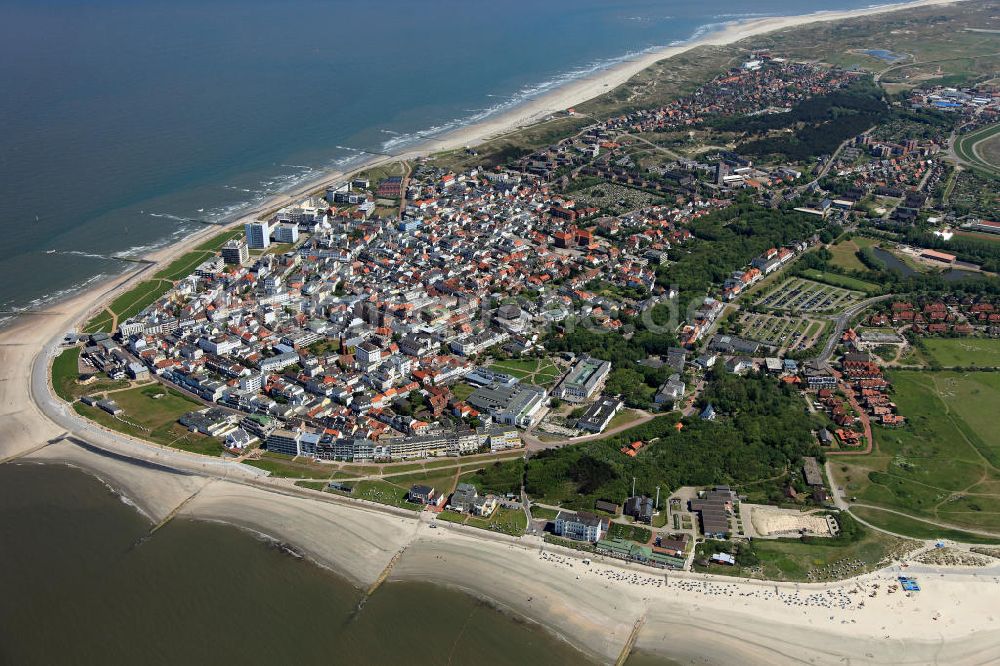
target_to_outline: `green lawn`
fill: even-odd
[[[974,150],[977,144],[982,145],[1000,134],[1000,122],[962,136],[956,142],[955,151],[961,159],[973,165],[978,170],[989,175],[1000,176],[1000,166],[978,156]]]
[[[833,257],[830,263],[835,266],[848,270],[854,270],[863,271],[868,269],[855,254],[864,247],[869,247],[877,243],[874,239],[863,237],[855,237],[849,240],[844,240],[839,243],[828,248]]]
[[[462,401],[466,400],[474,391],[476,389],[472,385],[465,383],[459,383],[449,387],[457,400]]]
[[[187,412],[204,408],[204,405],[177,390],[166,387],[158,383],[117,392],[110,396],[123,408],[128,415],[129,420],[154,429],[165,422],[175,422],[180,416]]]
[[[120,295],[112,301],[109,307],[118,317],[119,323],[137,314],[161,297],[173,286],[169,280],[151,279],[140,283],[128,291]]]
[[[967,543],[1000,544],[1000,539],[992,539],[988,537],[958,530],[936,527],[931,524],[896,514],[865,507],[855,507],[850,511],[865,521],[890,531],[922,539],[947,539]]]
[[[240,226],[213,236],[212,238],[196,247],[195,251],[219,251],[222,246],[228,241],[243,235],[243,228]]]
[[[94,333],[103,332],[112,333],[112,328],[113,318],[111,314],[104,309],[88,321],[82,328],[82,332],[90,334]]]
[[[806,269],[801,272],[807,278],[827,284],[847,289],[861,291],[867,293],[873,293],[879,290],[879,286],[869,282],[846,276],[816,269]]]
[[[408,490],[410,486],[418,484],[423,485],[427,485],[433,488],[440,494],[450,494],[454,489],[455,485],[456,473],[459,468],[438,471],[418,472],[399,475],[389,476],[385,480],[397,486],[403,487]]]
[[[151,397],[140,395],[141,391],[151,388],[157,387],[147,387],[112,393],[109,397],[114,398],[125,411],[121,416],[124,422],[96,407],[90,407],[79,402],[73,403],[74,410],[81,415],[110,429],[141,439],[195,453],[212,456],[219,456],[223,450],[221,442],[217,439],[190,432],[176,422],[176,418],[185,412],[196,408],[197,403],[181,407],[181,401],[187,400],[168,395],[163,398],[165,404],[148,409],[143,408],[153,401]]]
[[[846,495],[864,504],[895,509],[904,513],[961,527],[982,529],[1000,533],[1000,439],[996,437],[994,411],[984,406],[1000,405],[1000,374],[985,372],[931,372],[895,371],[888,376],[894,387],[893,399],[909,423],[901,429],[884,429],[876,426],[874,432],[876,451],[865,457],[838,459],[833,467],[838,485],[844,486]],[[893,514],[878,512],[871,522],[883,527]]]
[[[964,338],[927,338],[922,341],[923,351],[932,359],[944,367],[1000,367],[1000,339],[962,337]]]
[[[53,361],[52,368],[52,382],[54,390],[59,397],[68,402],[72,402],[77,396],[76,391],[79,386],[76,381],[79,375],[78,366],[81,349],[77,347],[62,351]]]
[[[191,274],[198,265],[214,254],[213,252],[200,250],[196,250],[183,255],[155,274],[153,277],[173,281],[181,280]]]
[[[366,480],[357,482],[354,487],[353,497],[415,511],[423,510],[423,506],[405,501],[409,489],[408,486],[404,488],[385,481],[377,480]]]
[[[296,459],[292,457],[268,451],[264,451],[259,459],[253,460],[245,460],[246,464],[268,471],[272,476],[282,478],[315,479],[330,479],[335,475],[333,466],[313,462],[307,459]]]
[[[626,425],[639,419],[640,415],[635,410],[629,409],[623,409],[613,417],[606,430],[612,430],[618,427]]]
[[[165,275],[180,271],[190,260],[190,255],[185,255],[155,275],[152,279],[143,281],[116,297],[109,305],[107,309],[97,313],[81,329],[84,333],[113,332],[112,327],[114,321],[111,312],[117,315],[119,324],[136,315],[157,300],[171,289],[173,285],[171,280],[180,278],[162,279]],[[192,269],[200,262],[196,262],[191,268]],[[201,255],[207,256],[206,252]]]
[[[856,543],[844,545],[826,545],[818,538],[809,543],[804,543],[799,540],[755,540],[754,548],[761,561],[762,577],[771,580],[808,580],[810,571],[819,572],[818,578],[838,578],[826,568],[833,564],[845,560],[860,560],[865,564],[850,575],[878,568],[890,554],[900,555],[908,548],[905,541],[867,529],[864,537]]]
[[[550,521],[555,520],[559,512],[558,510],[541,507],[532,506],[531,511],[532,517],[538,519],[545,519]]]
[[[464,523],[469,515],[467,514],[446,510],[437,515],[436,521],[438,520],[455,523]]]
[[[527,518],[522,510],[506,509],[501,507],[496,509],[492,515],[486,518],[470,516],[466,521],[466,525],[515,536],[523,535],[527,527]]]
[[[327,482],[321,481],[295,481],[295,486],[302,487],[321,492],[327,488]]]
[[[509,359],[493,362],[489,367],[494,370],[505,373],[527,382],[542,385],[554,383],[561,373],[560,369],[548,359]]]
[[[712,565],[708,567],[695,566],[695,571],[708,571],[712,573],[770,580],[795,581],[814,581],[843,579],[863,572],[875,570],[919,546],[919,542],[902,539],[865,528],[849,517],[842,514],[838,517],[855,535],[849,538],[772,539],[754,539],[752,549],[758,563],[744,566]]]

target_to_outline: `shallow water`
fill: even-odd
[[[587,658],[536,625],[523,623],[466,594],[419,582],[387,583],[358,611],[360,591],[335,575],[231,526],[177,519],[137,546],[137,540],[149,531],[149,523],[99,481],[79,471],[61,466],[1,465],[0,474],[0,664],[354,663],[367,664],[401,663],[587,664]]]

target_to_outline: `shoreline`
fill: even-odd
[[[0,320],[0,331],[15,324],[19,316],[44,313],[82,294],[93,293],[123,279],[128,280],[152,267],[167,264],[174,258],[215,235],[263,214],[268,213],[361,172],[388,163],[416,159],[434,154],[478,145],[542,122],[550,116],[608,93],[640,72],[659,62],[703,46],[730,45],[754,36],[815,23],[829,22],[895,12],[927,6],[956,4],[965,0],[912,0],[852,10],[824,10],[798,15],[740,19],[702,26],[706,31],[687,40],[645,50],[580,77],[569,80],[537,96],[525,98],[511,107],[477,121],[414,142],[397,153],[371,156],[354,162],[348,168],[326,170],[315,177],[193,232],[140,258],[130,258],[130,262],[139,263],[140,267],[101,279],[95,275],[89,288],[75,290],[71,288],[60,290],[37,309],[13,312],[7,320]]]
[[[190,476],[197,490],[162,493],[151,509],[156,517],[177,509],[177,518],[224,524],[267,542],[290,546],[297,555],[355,587],[364,598],[401,551],[385,582],[427,582],[472,595],[500,611],[550,633],[599,663],[614,662],[637,625],[635,650],[688,663],[772,664],[776,662],[914,664],[942,661],[957,664],[987,664],[1000,648],[1000,561],[989,567],[947,567],[913,564],[906,570],[896,565],[836,582],[800,583],[745,579],[719,575],[658,570],[591,555],[592,565],[583,565],[583,554],[533,537],[515,538],[443,522],[430,530],[424,514],[403,516],[344,500],[328,502],[225,480]],[[127,503],[150,486],[170,486],[169,471],[132,468],[129,463],[97,457],[81,449],[56,451],[49,447],[24,458],[30,464],[69,464],[98,477]],[[875,581],[884,588],[902,573],[918,576],[925,590],[910,597],[882,592],[873,600],[867,593]]]
[[[210,226],[150,255],[148,263],[75,294],[41,312],[25,313],[0,332],[0,399],[7,417],[0,425],[0,462],[20,458],[26,463],[70,465],[93,475],[158,525],[174,516],[225,523],[290,545],[308,559],[363,588],[379,579],[401,551],[387,581],[421,580],[462,590],[538,625],[600,661],[614,661],[639,622],[636,650],[690,661],[774,664],[775,658],[824,664],[850,659],[868,663],[920,663],[942,658],[953,663],[983,663],[1000,651],[1000,614],[990,615],[1000,602],[1000,565],[982,571],[983,585],[950,568],[926,568],[939,573],[916,598],[881,595],[852,614],[786,604],[760,595],[771,589],[788,595],[846,589],[861,582],[893,575],[890,569],[831,584],[752,581],[704,574],[665,572],[597,559],[586,572],[577,554],[531,537],[503,538],[485,531],[442,524],[430,531],[422,514],[404,515],[344,498],[314,496],[315,492],[259,477],[259,470],[144,443],[85,422],[51,394],[49,365],[63,335],[140,277],[248,217],[286,204],[361,169],[442,150],[440,140],[432,139],[399,156],[374,158],[350,172],[333,172],[265,202],[224,225]],[[653,63],[705,44],[722,44],[789,27],[936,4],[952,4],[951,0],[923,0],[851,12],[824,12],[798,17],[757,19],[733,25],[689,44],[658,50],[567,85],[487,121],[448,133],[454,148],[475,144],[525,125],[607,91]],[[626,582],[629,577],[669,580],[667,587]],[[102,455],[66,440],[66,436],[82,438]],[[572,563],[566,564],[540,557],[540,548]],[[733,598],[731,594],[708,592],[718,587],[753,596]]]

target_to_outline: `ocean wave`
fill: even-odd
[[[186,223],[193,222],[200,222],[200,219],[185,217],[169,213],[154,212],[144,213],[151,217],[171,220],[174,221]]]
[[[726,13],[714,15],[713,18],[729,21],[736,21],[750,19],[770,17],[776,16],[776,13],[760,12],[746,12],[744,13]]]
[[[3,303],[0,308],[6,311],[4,318],[0,318],[0,328],[12,321],[19,313],[35,311],[84,291],[93,285],[111,276],[111,274],[103,273],[98,273],[79,284],[66,288],[46,293],[23,304]]]
[[[85,258],[89,258],[103,260],[115,260],[116,257],[109,255],[87,252],[79,250],[67,250],[51,249],[44,252],[47,255],[52,255],[73,256]]]

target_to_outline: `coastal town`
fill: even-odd
[[[428,157],[403,165],[399,176],[384,170],[358,174],[226,234],[170,278],[168,288],[127,317],[107,310],[66,341],[78,357],[71,396],[80,414],[162,444],[224,455],[316,490],[434,513],[436,518],[513,534],[543,534],[549,542],[657,568],[705,570],[728,566],[751,572],[758,559],[744,544],[774,538],[842,538],[841,489],[820,461],[872,451],[876,429],[902,429],[912,417],[898,406],[885,371],[923,336],[997,337],[998,296],[954,293],[923,304],[885,300],[867,277],[829,264],[841,244],[865,242],[850,259],[873,271],[892,261],[927,275],[942,263],[973,275],[987,268],[930,248],[914,249],[906,228],[927,219],[939,239],[962,233],[992,233],[992,221],[957,216],[932,191],[945,181],[943,119],[906,137],[914,119],[849,134],[817,162],[784,148],[786,159],[755,159],[732,148],[708,149],[692,160],[655,141],[687,129],[703,144],[727,142],[730,118],[748,117],[765,128],[826,102],[871,112],[866,72],[793,61],[767,51],[755,51],[742,63],[667,106],[612,116],[502,166],[452,169]],[[631,483],[630,493],[560,503],[522,480],[525,458],[580,442],[612,441],[622,460],[640,461],[696,425],[730,418],[711,398],[727,375],[793,392],[810,422],[807,439],[785,465],[782,483],[766,496],[739,494],[722,475],[701,486]],[[977,128],[1000,112],[998,88],[912,90],[907,112],[956,116]],[[749,216],[755,243],[729,253],[717,239],[736,224],[734,215]],[[143,404],[171,405],[166,423],[142,423]],[[705,253],[721,252],[710,273],[693,266]]]
[[[137,264],[133,274],[52,327],[51,345],[24,359],[32,406],[54,420],[44,442],[2,460],[78,460],[113,439],[122,447],[102,456],[109,470],[135,457],[145,478],[163,478],[145,541],[180,515],[244,526],[283,553],[334,567],[344,561],[363,605],[387,580],[426,580],[468,589],[492,585],[496,604],[580,633],[579,647],[609,663],[671,637],[686,616],[707,637],[717,622],[745,649],[754,636],[736,628],[754,611],[792,625],[804,616],[830,655],[841,640],[863,630],[866,649],[903,633],[908,620],[957,637],[977,610],[940,601],[1000,585],[1000,461],[991,408],[1000,403],[1000,163],[1000,86],[994,72],[954,73],[963,66],[941,56],[925,63],[878,32],[850,50],[817,39],[815,57],[779,33],[720,47],[710,73],[662,93],[644,77],[479,144],[386,156],[219,228],[210,227],[168,259]]]

